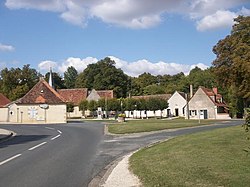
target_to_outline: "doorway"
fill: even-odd
[[[179,111],[177,107],[175,110],[175,116],[179,116]]]

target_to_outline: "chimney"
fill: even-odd
[[[194,86],[190,85],[190,98],[192,98],[193,94],[193,87]]]
[[[215,87],[212,89],[215,95],[219,94],[218,93],[218,89],[219,88]]]

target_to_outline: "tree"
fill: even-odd
[[[137,100],[133,98],[126,98],[125,100],[124,98],[123,105],[124,110],[131,111],[136,109],[137,104]]]
[[[89,64],[85,70],[81,73],[79,75],[77,78],[76,85],[78,87],[86,87],[89,89],[103,90],[107,89],[108,90],[113,90],[117,98],[122,97],[126,97],[126,96],[128,89],[128,77],[121,69],[117,69],[115,66],[115,62],[109,58],[107,57],[104,59],[99,61],[95,64]]]
[[[68,103],[66,103],[66,108],[67,112],[73,112],[74,110],[74,104],[70,102]]]
[[[29,64],[25,65],[24,65],[22,69],[18,68],[10,68],[12,69],[4,68],[0,73],[0,86],[1,92],[11,100],[15,100],[22,97],[23,96],[39,81],[39,77],[42,76],[34,69],[30,68]]]
[[[59,73],[53,72],[52,75],[52,80],[54,89],[61,89],[66,88],[64,84],[64,82],[62,78]],[[45,75],[45,79],[48,83],[49,79],[50,71],[49,73],[48,71]]]
[[[146,86],[143,90],[143,94],[146,95],[151,95],[160,94],[164,94],[165,92],[165,88],[162,86],[155,84],[150,85]]]
[[[200,87],[198,86],[203,86],[207,88],[218,87],[218,83],[217,85],[215,74],[213,72],[213,68],[208,68],[210,69],[203,70],[198,67],[194,67],[196,68],[192,69],[187,77],[189,85],[193,85],[194,90],[196,90]]]
[[[79,110],[82,111],[83,116],[85,116],[85,112],[88,108],[88,100],[82,100],[79,104]]]
[[[93,118],[94,117],[94,113],[97,109],[97,101],[93,100],[92,100],[88,102],[88,107],[87,105],[88,111],[89,109],[92,113]]]
[[[139,75],[137,79],[136,80],[137,84],[142,88],[143,88],[152,84],[154,84],[158,83],[157,77],[154,76],[149,73],[144,72],[143,74]]]
[[[161,110],[161,111],[167,108],[168,108],[168,104],[167,100],[159,98],[150,98],[146,101],[147,103],[147,109],[155,112],[157,110]]]
[[[236,108],[237,111],[242,113],[243,110],[241,106],[243,103],[245,107],[250,105],[250,33],[250,18],[248,15],[247,17],[239,16],[234,20],[235,22],[232,29],[231,34],[226,37],[226,38],[221,40],[214,46],[213,51],[216,55],[216,59],[213,61],[214,71],[217,77],[219,83],[225,88],[230,88],[235,90],[235,93],[238,99]]]
[[[72,66],[71,66],[66,69],[68,70],[64,72],[64,80],[66,88],[75,88],[75,84],[78,74],[77,70]]]

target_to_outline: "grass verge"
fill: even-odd
[[[134,154],[130,159],[130,168],[140,179],[145,187],[152,186],[210,186],[249,186],[250,182],[250,156],[242,150],[249,146],[250,142],[246,140],[244,130],[239,126],[227,128],[221,129],[174,138],[168,141],[152,147],[143,149]]]
[[[201,120],[200,124],[198,120],[194,120],[176,119],[170,120],[152,119],[148,119],[146,120],[131,120],[124,123],[120,123],[110,124],[108,126],[108,130],[110,133],[119,134],[131,133],[146,132],[162,130],[167,129],[171,129],[187,127],[191,127],[211,124],[217,122],[214,120]]]

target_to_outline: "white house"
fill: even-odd
[[[185,94],[186,93],[175,91],[175,93],[170,97],[168,101],[169,107],[167,109],[167,116],[169,117],[176,116],[185,117],[186,111],[185,112],[185,107],[187,103],[186,97]]]
[[[217,88],[209,89],[203,87],[199,87],[199,88],[193,96],[188,103],[189,111],[189,115],[190,119],[231,119],[229,115],[229,111],[227,106],[225,102],[224,102],[221,94],[219,94]]]

